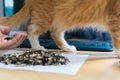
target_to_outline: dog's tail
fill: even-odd
[[[11,28],[14,27],[26,24],[27,21],[30,15],[31,11],[31,1],[33,0],[25,0],[24,7],[23,5],[22,9],[15,14],[11,16],[5,17],[0,18],[0,25],[3,25],[11,27]]]

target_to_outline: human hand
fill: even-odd
[[[6,26],[0,26],[0,50],[3,50],[15,48],[21,44],[27,35],[28,34],[24,32],[20,32],[13,37],[11,37],[4,34],[8,34],[10,32],[10,28]]]

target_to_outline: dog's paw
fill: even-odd
[[[63,50],[69,52],[76,52],[77,51],[76,47],[72,45],[72,46],[63,47]]]
[[[40,50],[47,51],[47,49],[46,49],[42,46],[38,46],[40,47],[32,47],[32,49],[36,50]]]
[[[115,52],[118,56],[120,59],[120,50],[115,49]]]

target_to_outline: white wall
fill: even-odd
[[[3,5],[3,0],[0,0],[0,16],[3,16],[4,15],[4,11],[3,8],[4,10]]]

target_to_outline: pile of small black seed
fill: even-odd
[[[0,57],[0,62],[6,64],[6,65],[13,64],[17,65],[18,66],[34,65],[45,65],[43,66],[48,65],[65,65],[69,63],[70,61],[65,57],[61,55],[51,52],[39,50],[28,50],[30,51],[26,51],[20,54],[16,53],[14,54],[10,54],[4,55]]]

